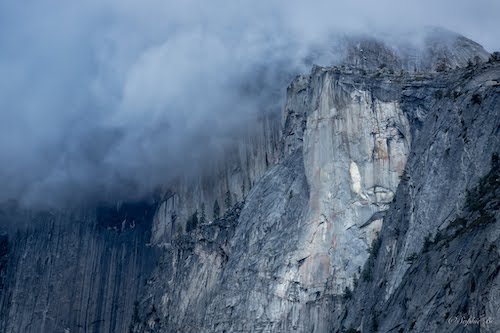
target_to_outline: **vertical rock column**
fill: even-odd
[[[311,97],[308,107],[303,135],[303,147],[306,175],[310,189],[309,210],[306,220],[306,231],[302,238],[295,258],[302,263],[298,271],[297,280],[308,288],[310,295],[324,290],[329,280],[332,294],[342,294],[346,287],[352,288],[353,280],[359,273],[368,256],[368,249],[381,227],[384,213],[393,197],[406,163],[411,139],[408,120],[401,110],[398,101],[379,100],[368,87],[356,84],[330,71],[319,70],[311,77],[317,96]],[[288,109],[293,111],[294,105],[289,105]]]

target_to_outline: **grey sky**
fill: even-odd
[[[427,25],[437,25],[454,30],[482,44],[490,51],[500,49],[499,30],[500,0],[453,1],[449,0],[397,1],[393,0],[363,1],[257,1],[87,0],[79,3],[53,0],[15,1],[0,0],[0,182],[0,199],[17,198],[29,203],[52,204],[72,196],[77,200],[108,192],[126,197],[129,192],[146,191],[198,163],[208,152],[215,159],[219,150],[233,141],[238,128],[253,121],[260,96],[242,96],[238,88],[245,80],[252,80],[256,68],[265,68],[271,77],[279,76],[280,71],[298,72],[308,70],[302,60],[312,44],[325,43],[325,38],[332,33],[392,32],[410,30]]]

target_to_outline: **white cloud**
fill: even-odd
[[[269,78],[283,77],[279,73],[305,71],[303,59],[313,44],[328,47],[327,37],[332,33],[341,33],[406,30],[425,25],[440,25],[457,31],[484,44],[490,50],[500,48],[498,36],[500,3],[496,1],[400,1],[390,0],[368,1],[236,1],[173,1],[91,0],[79,3],[48,0],[38,0],[27,3],[0,1],[0,137],[1,183],[0,200],[12,197],[30,201],[47,200],[51,202],[70,196],[77,198],[102,193],[101,189],[121,192],[116,180],[136,184],[140,190],[148,190],[150,185],[168,180],[165,176],[196,160],[206,148],[206,141],[217,143],[233,140],[232,130],[249,121],[261,95],[242,97],[239,88],[245,80],[251,82],[257,68],[264,69]],[[272,86],[273,80],[263,80]],[[201,135],[206,140],[196,140]]]

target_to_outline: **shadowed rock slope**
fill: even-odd
[[[0,238],[0,332],[127,332],[132,317],[134,302],[140,297],[141,291],[155,263],[156,251],[146,245],[149,240],[152,217],[156,208],[143,202],[112,207],[108,206],[77,213],[32,213],[18,209],[13,217],[13,208],[9,206],[9,215],[2,214],[2,223],[29,221],[30,226]]]
[[[499,170],[498,157],[500,145],[500,68],[498,63],[491,63],[448,74],[449,85],[437,94],[438,98],[423,122],[421,130],[413,145],[406,171],[384,223],[381,233],[352,298],[333,321],[335,329],[352,328],[365,332],[496,332],[500,330],[498,297],[500,277],[499,242]],[[480,319],[481,325],[460,323],[465,319]]]

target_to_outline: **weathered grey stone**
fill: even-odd
[[[498,161],[499,147],[500,84],[491,82],[500,82],[500,63],[494,63],[452,73],[448,77],[450,83],[427,116],[419,134],[414,141],[404,178],[398,189],[395,199],[385,218],[381,234],[381,245],[376,257],[369,261],[365,270],[370,273],[370,281],[361,281],[353,296],[353,301],[345,307],[346,311],[338,314],[335,327],[361,327],[363,331],[372,332],[374,322],[380,331],[449,332],[479,332],[479,324],[465,325],[456,321],[463,318],[482,319],[481,331],[498,332],[498,285],[500,261],[496,250],[499,240]],[[347,319],[341,319],[345,313]]]
[[[136,331],[249,332],[326,332],[354,328],[367,332],[396,330],[449,331],[461,326],[444,326],[446,311],[427,309],[428,317],[436,321],[434,327],[418,316],[419,304],[403,313],[393,307],[402,302],[391,301],[400,294],[421,303],[418,289],[406,286],[427,283],[425,269],[439,270],[440,261],[420,261],[419,278],[408,274],[413,251],[419,252],[428,234],[432,240],[439,227],[443,228],[454,217],[444,207],[461,211],[466,191],[489,167],[492,152],[498,151],[498,102],[498,64],[480,65],[440,74],[412,74],[369,72],[352,69],[314,67],[310,75],[298,76],[289,87],[283,122],[283,160],[265,175],[250,192],[233,232],[219,241],[227,258],[226,264],[212,251],[194,241],[194,250],[182,251],[187,263],[195,262],[194,266],[175,262],[169,270],[158,270],[143,306],[147,326],[137,324]],[[495,273],[497,258],[467,266],[487,268],[490,275]],[[487,291],[483,297],[488,313],[494,314],[496,303]],[[168,272],[180,268],[183,279],[171,279]],[[201,286],[198,276],[217,276]],[[161,288],[163,273],[172,284]],[[166,252],[177,254],[182,242]],[[158,315],[151,320],[153,304]],[[464,264],[457,258],[452,268]],[[467,139],[463,135],[463,128],[468,128]],[[463,241],[455,240],[456,246],[463,246]],[[380,261],[392,267],[378,266]],[[477,91],[481,91],[481,98],[475,97]],[[186,281],[180,286],[173,281]],[[296,200],[291,207],[287,200]],[[436,259],[443,255],[436,250]],[[478,237],[477,244],[485,244]],[[485,252],[478,248],[475,253]]]
[[[150,236],[151,218],[155,208],[148,205],[126,205],[119,208],[110,207],[70,213],[39,213],[35,214],[18,212],[19,216],[29,219],[29,227],[8,236],[8,249],[6,253],[6,265],[0,265],[0,278],[4,277],[0,289],[0,331],[8,333],[15,332],[32,333],[47,332],[127,332],[133,313],[134,302],[142,297],[141,291],[155,263],[156,249],[146,246]],[[10,222],[2,219],[2,223]]]
[[[478,325],[462,325],[461,317],[484,320],[480,331],[498,332],[499,286],[498,165],[500,116],[500,62],[485,62],[489,55],[478,45],[460,36],[429,35],[422,54],[410,49],[397,49],[375,40],[360,40],[346,49],[351,58],[339,67],[314,67],[309,75],[298,76],[288,87],[280,134],[275,118],[262,121],[263,126],[225,161],[214,161],[199,179],[170,184],[152,215],[149,208],[105,210],[95,215],[90,213],[43,218],[38,229],[0,237],[0,327],[7,332],[52,332],[65,331],[136,332],[340,332],[350,329],[366,332],[476,332]],[[6,219],[33,220],[33,215],[20,212],[4,214]],[[197,211],[198,220],[186,228],[186,220]],[[212,216],[215,200],[220,206],[220,213]],[[153,262],[159,252],[159,263]]]

